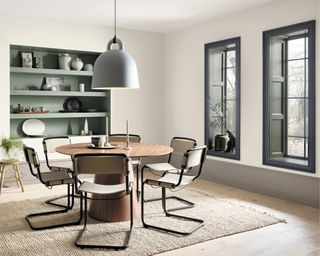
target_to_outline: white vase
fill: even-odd
[[[86,117],[83,130],[84,131],[84,135],[88,135],[89,134],[89,130],[88,121]]]
[[[92,71],[93,69],[93,65],[91,64],[85,64],[84,66],[84,70],[87,71]]]
[[[71,62],[71,58],[68,53],[64,53],[59,55],[59,69],[66,70],[70,70]]]
[[[79,58],[77,58],[71,62],[71,66],[73,70],[77,70],[80,71],[83,67],[83,63],[81,59]]]

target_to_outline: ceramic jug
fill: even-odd
[[[59,69],[66,70],[70,70],[71,58],[68,53],[64,53],[59,55]]]
[[[81,59],[80,58],[76,58],[76,59],[72,61],[71,65],[73,70],[77,70],[80,71],[83,67],[83,63]]]

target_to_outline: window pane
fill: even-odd
[[[231,69],[227,69],[227,87],[226,98],[229,99],[236,99],[236,86],[235,82],[236,76],[236,68],[229,68]]]
[[[302,138],[297,138],[289,137],[288,140],[288,154],[289,156],[304,157],[304,139]]]
[[[236,127],[236,101],[234,100],[230,101],[227,101],[226,119],[226,130],[228,130],[232,133],[235,133]]]
[[[210,121],[209,126],[210,124],[212,138],[214,139],[214,138],[217,134],[221,134],[225,133],[222,131],[224,130],[223,119],[222,117],[214,117],[210,119]]]
[[[211,86],[210,89],[209,104],[209,111],[211,112],[210,115],[214,115],[215,116],[219,115],[223,115],[223,87],[221,86]]]
[[[291,59],[304,58],[305,56],[304,51],[305,53],[305,39],[303,38],[297,38],[299,39],[294,39],[288,40],[288,57],[289,61]]]
[[[304,111],[305,101],[304,99],[288,99],[288,118],[287,122],[288,126],[288,136],[299,136],[304,137],[305,135],[304,123],[305,113]]]
[[[289,61],[288,64],[288,97],[304,97],[305,83],[305,60],[298,60],[296,61]]]
[[[221,83],[223,80],[224,53],[221,51],[216,50],[218,51],[211,50],[210,52],[209,59],[209,71],[210,76],[209,80],[211,85],[213,85]]]
[[[231,51],[227,51],[227,67],[235,67],[236,65],[236,63],[235,50]]]

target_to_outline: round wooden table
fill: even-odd
[[[72,156],[79,154],[109,154],[107,153],[113,154],[122,153],[126,154],[130,157],[148,157],[165,155],[170,153],[174,150],[168,146],[156,144],[134,143],[130,143],[132,149],[128,150],[124,149],[126,143],[122,142],[114,142],[114,143],[122,146],[114,149],[92,149],[88,148],[89,143],[70,144],[58,147],[56,151],[60,153]],[[109,222],[113,222],[129,220],[130,217],[129,210],[130,205],[129,196],[126,196],[120,199],[104,200],[92,200],[89,209],[89,216],[97,220]],[[98,184],[104,184],[109,185],[118,184],[124,181],[124,177],[119,175],[101,174],[96,174],[94,180],[94,182]],[[133,207],[134,217],[138,217],[138,211],[136,193],[133,193]],[[94,199],[103,198],[116,198],[120,196],[115,194],[111,196],[92,195]],[[130,180],[134,182],[133,172],[129,174]]]

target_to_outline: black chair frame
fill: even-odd
[[[170,197],[166,197],[166,199],[171,199],[176,200],[186,205],[184,206],[167,209],[168,212],[171,212],[186,209],[192,208],[196,205],[192,202],[187,200],[180,197],[174,196],[168,196]],[[171,141],[176,139],[187,140],[194,142],[194,147],[198,146],[196,140],[191,138],[185,137],[173,137]],[[158,197],[160,198],[154,198],[145,200],[144,202],[149,202],[162,201],[162,197]],[[169,157],[167,162],[170,163],[172,155],[170,152]],[[141,168],[141,173],[143,172],[146,166],[143,166],[142,170]],[[143,183],[143,177],[141,177],[141,183]],[[166,172],[165,171],[162,175],[162,176],[165,175]]]
[[[167,209],[166,200],[167,200],[166,193],[166,187],[161,187],[162,189],[162,195],[161,199],[162,203],[162,208],[164,212],[166,217],[172,217],[185,220],[192,221],[198,223],[198,225],[187,231],[180,231],[172,229],[160,227],[161,226],[151,225],[147,223],[146,224],[144,213],[144,203],[146,202],[144,199],[144,187],[148,181],[150,179],[146,179],[143,183],[142,187],[141,196],[141,216],[142,222],[144,227],[156,229],[162,231],[184,236],[189,235],[191,234],[202,226],[204,225],[204,220],[199,219],[185,216],[176,214],[169,213],[169,210]],[[202,147],[201,165],[200,163],[198,174],[192,179],[195,180],[200,176],[202,168],[203,163],[205,159],[207,149],[206,145]],[[178,180],[177,184],[173,184],[170,188],[170,189],[174,189],[180,185],[181,184],[184,173],[185,172],[181,171],[180,174],[179,180]],[[186,157],[186,154],[190,151],[189,149],[185,155]],[[159,186],[161,186],[161,182],[159,182]],[[141,173],[143,177],[143,172],[141,172]],[[184,169],[183,167],[182,165],[182,169]]]
[[[63,183],[60,185],[67,185],[67,199],[68,197],[67,204],[63,210],[46,211],[46,212],[35,213],[27,215],[25,218],[31,229],[35,230],[39,230],[50,229],[61,227],[74,225],[78,225],[81,223],[82,217],[82,213],[80,213],[79,219],[75,221],[59,224],[49,225],[37,227],[32,224],[32,218],[40,216],[52,215],[56,214],[65,213],[73,209],[74,203],[74,192],[75,190],[74,183],[67,183],[63,184]],[[33,148],[28,147],[24,145],[24,151],[25,157],[32,175],[38,178],[41,183],[50,188],[46,182],[44,182],[41,176],[40,165],[37,154],[36,153]],[[26,150],[32,150],[32,155],[34,159],[37,159],[36,163],[34,164],[37,171],[37,175],[35,172],[33,168]],[[82,202],[79,203],[82,204]]]
[[[79,191],[80,195],[80,212],[84,214],[84,225],[82,229],[78,234],[74,243],[76,247],[83,249],[87,248],[94,249],[101,248],[99,249],[119,250],[123,250],[127,248],[129,244],[133,227],[133,184],[129,180],[129,176],[126,176],[126,192],[122,195],[124,196],[129,194],[130,198],[130,227],[128,231],[127,230],[127,234],[124,245],[112,245],[90,244],[84,244],[80,242],[84,234],[87,229],[88,209],[88,202],[87,204],[88,199],[93,200],[115,200],[113,199],[92,199],[87,196],[87,192],[83,192]],[[100,154],[79,154],[74,156],[74,158],[81,156],[87,157],[94,156],[103,157],[104,155]],[[124,154],[112,154],[111,156],[124,156]],[[111,154],[106,154],[109,157]],[[79,187],[76,187],[77,192]],[[84,209],[82,208],[84,204]]]
[[[67,168],[55,166],[50,165],[48,154],[47,146],[46,141],[53,139],[69,139],[70,142],[70,138],[67,136],[55,136],[53,137],[47,137],[43,139],[42,143],[47,166],[49,170],[54,171],[66,170],[69,172],[73,172]],[[56,197],[53,198],[45,201],[46,204],[52,205],[64,208],[68,208],[71,209],[67,206],[70,204],[65,205],[63,204],[55,203],[55,201],[62,199],[67,197],[68,203],[69,201],[69,194],[65,195],[64,195]],[[79,197],[79,196],[74,194],[73,197]]]

